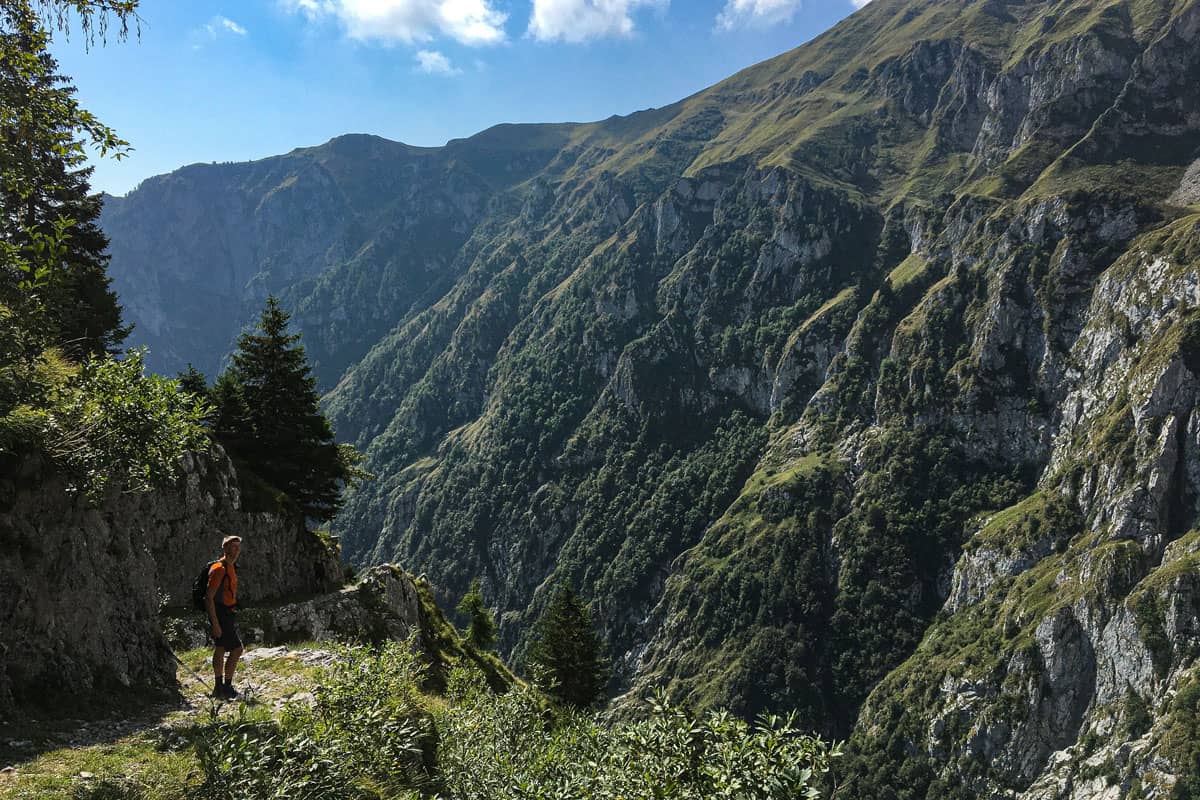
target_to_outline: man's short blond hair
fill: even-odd
[[[222,549],[223,549],[229,544],[233,542],[238,542],[239,544],[242,540],[240,536],[235,535],[231,535],[223,538],[221,545]]]

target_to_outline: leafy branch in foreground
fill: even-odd
[[[94,500],[112,480],[118,483],[124,491],[142,491],[169,484],[177,477],[179,461],[185,452],[207,449],[208,439],[201,423],[208,409],[179,390],[177,381],[143,373],[143,355],[135,351],[122,360],[108,357],[87,359],[61,390],[58,401],[45,412],[44,447],[78,488]]]
[[[840,750],[798,730],[793,717],[763,716],[752,726],[722,711],[698,715],[670,704],[661,693],[651,699],[644,719],[613,724],[578,708],[549,706],[546,696],[529,684],[518,683],[501,695],[492,691],[481,673],[464,662],[452,669],[444,697],[423,694],[424,665],[414,639],[406,643],[389,642],[378,648],[350,647],[318,678],[311,705],[291,704],[277,721],[243,715],[228,720],[216,716],[193,734],[204,782],[193,795],[211,800],[321,799],[550,800],[790,800],[819,797],[818,783]]]
[[[664,800],[776,800],[819,797],[817,783],[841,750],[797,729],[794,717],[763,716],[752,726],[721,710],[698,715],[670,704],[662,693],[652,697],[646,719],[607,726],[586,712],[563,710],[555,721],[550,721],[539,694],[528,686],[518,686],[503,696],[490,693],[477,676],[457,670],[450,678],[450,707],[436,717],[441,738],[439,766],[444,785],[441,797],[468,800],[503,797],[545,800],[617,800],[621,798],[660,798]]]

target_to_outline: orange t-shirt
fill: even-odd
[[[223,561],[218,561],[210,567],[208,581],[208,589],[211,590],[220,585],[228,572],[228,579],[214,597],[214,602],[227,606],[235,606],[237,601],[237,577],[236,572],[232,564],[226,565]]]

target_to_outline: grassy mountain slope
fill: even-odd
[[[425,572],[447,600],[477,574],[500,611],[503,643],[516,655],[556,581],[570,579],[592,603],[616,663],[618,691],[661,684],[695,704],[730,704],[743,713],[797,706],[808,723],[854,739],[843,790],[846,797],[1087,796],[1083,760],[1118,752],[1121,691],[1145,698],[1190,686],[1191,644],[1200,619],[1184,567],[1200,486],[1197,402],[1195,213],[1200,199],[1199,6],[1193,1],[1044,2],[877,0],[821,37],[667,108],[581,125],[501,126],[433,151],[403,151],[411,179],[386,196],[390,217],[354,255],[285,290],[319,356],[338,433],[364,447],[378,479],[353,496],[336,527],[358,561],[397,560]],[[1117,796],[1164,796],[1186,780],[1186,753],[1155,778],[1139,754]],[[1192,713],[1166,704],[1147,710],[1150,737]],[[1159,655],[1157,672],[1121,655],[1133,639]],[[1154,584],[1156,601],[1139,607],[1133,587]],[[1122,580],[1096,577],[1111,553]],[[956,659],[984,670],[962,680]],[[1136,753],[1161,752],[1157,738]]]

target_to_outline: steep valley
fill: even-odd
[[[851,742],[836,783],[839,798],[1179,798],[1200,796],[1200,154],[1200,3],[1193,0],[876,0],[819,38],[671,106],[580,125],[503,125],[439,148],[417,148],[358,134],[255,163],[189,166],[105,203],[115,286],[154,367],[171,373],[191,362],[213,376],[269,292],[295,312],[339,437],[362,447],[377,478],[355,492],[333,527],[354,563],[393,561],[427,575],[444,605],[480,575],[507,653],[520,660],[533,622],[563,579],[589,598],[614,662],[616,710],[655,685],[696,706],[728,705],[743,716],[797,709],[806,725]]]

